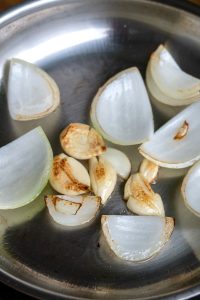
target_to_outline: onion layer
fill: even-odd
[[[91,119],[94,126],[106,139],[116,144],[125,145],[130,145],[142,143],[152,135],[154,130],[152,110],[143,80],[139,71],[135,66],[119,73],[106,82],[98,91],[93,101],[91,108]]]
[[[151,55],[148,65],[147,69],[146,78],[148,88],[155,99],[159,101],[168,105],[177,106],[187,105],[199,100],[200,92],[199,94],[200,86],[200,79],[194,77],[188,74],[181,69],[171,55],[163,45],[160,45],[156,51]]]
[[[103,232],[109,246],[116,256],[121,259],[130,261],[135,262],[139,262],[147,260],[151,258],[158,253],[169,239],[171,235],[174,228],[174,223],[173,218],[168,217],[148,216],[129,216],[103,215],[101,220]]]
[[[98,197],[86,195],[82,196],[73,196],[53,195],[49,195],[45,197],[45,201],[49,212],[54,221],[59,224],[66,226],[79,226],[84,224],[92,220],[95,216],[99,208],[100,204],[100,198]]]
[[[152,161],[158,165],[168,168],[184,168],[192,165],[196,161],[200,159],[200,133],[199,135],[200,121],[199,115],[200,107],[200,101],[192,104],[178,114],[161,127],[152,137],[149,141],[145,142],[139,149],[140,153],[147,159]]]
[[[19,138],[8,144],[0,149],[0,209],[14,209],[26,205],[35,199],[41,192],[46,185],[48,181],[53,158],[52,150],[49,142],[44,132],[41,127],[37,127]]]
[[[183,181],[181,189],[185,204],[193,213],[200,217],[200,203],[199,199],[200,191],[200,162],[197,162],[188,172],[185,177]]]
[[[53,79],[45,72],[41,69],[34,65],[25,61],[18,59],[11,59],[10,66],[8,82],[8,92],[7,90],[9,112],[11,116],[14,120],[23,121],[41,118],[51,113],[56,109],[60,102],[60,93],[57,85]]]

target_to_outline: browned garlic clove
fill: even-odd
[[[53,164],[50,176],[50,182],[53,188],[60,193],[67,195],[77,195],[85,193],[89,191],[90,189],[90,178],[88,173],[85,167],[79,162],[75,159],[68,156],[62,153],[54,157]]]
[[[151,187],[147,180],[140,173],[136,173],[136,174],[130,176],[125,186],[124,195],[125,200],[128,200],[127,205],[128,209],[132,211],[134,213],[141,215],[156,215],[163,216],[165,215],[163,203],[161,198],[159,194],[155,193],[154,192]]]
[[[117,179],[117,175],[115,170],[114,169],[111,164],[102,157],[94,157],[90,159],[89,164],[89,171],[91,180],[91,184],[94,194],[102,198],[101,199],[102,204],[105,204],[109,197],[113,191],[116,184]]]
[[[72,123],[68,126],[61,132],[60,137],[60,142],[63,149],[67,154],[75,158],[80,159],[89,159],[92,157],[97,156],[101,154],[105,151],[106,151],[106,147],[103,139],[99,133],[88,125],[79,123]]]
[[[158,165],[152,162],[147,159],[144,159],[141,164],[140,167],[139,171],[143,176],[150,184],[154,184],[156,181],[158,175],[159,167]]]

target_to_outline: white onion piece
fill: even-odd
[[[23,121],[41,118],[51,113],[56,109],[60,102],[60,93],[56,83],[48,74],[41,69],[36,66],[32,64],[19,59],[12,59],[10,62],[10,66],[8,82],[8,92],[7,90],[9,112],[11,116],[14,120]]]
[[[130,173],[131,169],[131,163],[128,157],[122,151],[112,148],[107,148],[106,152],[105,152],[100,156],[102,157],[110,163],[116,171],[119,176],[124,179],[127,179]]]
[[[185,204],[193,213],[200,217],[200,183],[200,162],[197,162],[188,172],[185,177],[183,181],[181,189]]]
[[[121,259],[130,261],[135,262],[139,262],[147,260],[151,258],[161,250],[165,244],[169,239],[172,233],[174,227],[174,223],[173,218],[167,217],[166,218],[157,216],[127,216],[107,215],[103,215],[101,220],[102,224],[102,229],[109,246],[116,255]]]
[[[154,128],[152,111],[147,92],[142,78],[139,71],[135,66],[134,68],[127,69],[119,73],[106,82],[99,90],[94,99],[91,108],[91,119],[94,126],[106,139],[111,141],[116,144],[125,145],[129,145],[138,144],[148,139],[153,133]]]
[[[190,166],[196,161],[200,159],[200,136],[199,132],[200,124],[199,112],[200,110],[200,101],[192,104],[178,114],[161,127],[152,137],[149,141],[145,142],[139,149],[140,153],[147,159],[152,161],[158,165],[168,168],[182,168]],[[181,137],[182,134],[182,138],[177,138],[178,136]]]
[[[110,163],[106,161],[103,157],[97,157],[99,158],[94,157],[89,160],[89,172],[91,180],[91,183],[92,189],[95,195],[101,197],[101,204],[105,204],[108,199],[113,191],[115,187],[117,179],[117,175],[116,172]]]
[[[141,164],[140,167],[139,171],[148,182],[152,184],[156,183],[157,175],[158,177],[159,166],[156,164],[146,159],[144,159]]]
[[[44,132],[41,127],[37,127],[14,141],[0,148],[0,209],[14,209],[26,205],[35,199],[41,192],[46,185],[48,181],[53,158],[52,150],[48,140]]]
[[[60,193],[67,195],[77,195],[85,193],[89,191],[90,191],[90,178],[88,173],[86,169],[80,162],[75,159],[68,156],[63,153],[60,154],[54,157],[52,169],[50,175],[50,183],[55,190]]]
[[[78,159],[89,159],[94,156],[97,156],[101,154],[105,151],[106,151],[106,147],[103,138],[92,128],[88,125],[80,123],[71,123],[61,132],[60,137],[61,146],[66,153],[71,156]]]
[[[164,216],[165,214],[163,203],[161,198],[159,194],[155,193],[154,192],[151,187],[147,180],[139,173],[130,176],[127,182],[126,183],[124,191],[124,199],[127,200],[127,206],[130,211],[139,215],[153,215]]]
[[[161,44],[156,51],[151,55],[148,65],[147,70],[147,85],[152,95],[159,101],[169,105],[176,106],[187,105],[199,100],[200,94],[200,79],[194,77],[188,74],[181,69],[166,48]]]
[[[51,216],[56,223],[66,226],[79,226],[84,224],[92,220],[95,216],[99,208],[100,204],[100,197],[86,195],[82,196],[74,196],[52,195],[47,195],[45,199],[48,210]]]

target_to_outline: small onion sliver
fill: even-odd
[[[145,261],[151,258],[158,253],[169,239],[171,235],[174,228],[174,222],[173,218],[167,217],[166,218],[157,216],[131,216],[103,215],[101,220],[103,233],[110,248],[116,255],[119,259],[135,262],[140,262]]]
[[[54,195],[50,195],[45,197],[46,204],[49,212],[54,221],[59,224],[65,226],[79,226],[89,222],[94,218],[99,208],[100,204],[100,199],[99,197],[87,195],[83,196],[72,196]],[[65,202],[69,202],[69,205],[75,205],[78,203],[80,204],[80,208],[73,213],[69,214],[69,210],[67,214],[62,211],[58,210],[58,207],[55,206],[55,202],[56,202],[55,198],[59,198],[59,201]]]

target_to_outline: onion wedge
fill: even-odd
[[[14,209],[26,205],[35,199],[42,191],[48,181],[53,158],[52,150],[49,142],[44,132],[41,127],[37,127],[14,141],[0,148],[0,209]]]
[[[139,144],[150,138],[154,131],[153,116],[151,107],[144,83],[139,70],[135,67],[127,69],[119,73],[106,82],[99,90],[93,100],[91,108],[91,119],[94,126],[106,139],[116,144],[127,145]]]
[[[22,121],[37,119],[44,117],[52,112],[56,109],[60,102],[60,93],[57,85],[53,79],[45,72],[43,70],[32,64],[22,60],[13,58],[10,62],[10,68],[9,73],[7,93],[8,101],[8,106],[11,117],[15,120]]]
[[[184,168],[193,165],[195,161],[200,160],[200,133],[199,135],[200,121],[199,115],[200,107],[200,100],[199,102],[193,103],[170,120],[157,131],[155,133],[149,141],[142,144],[139,150],[142,155],[149,160],[160,166],[168,168]]]
[[[45,197],[45,201],[49,212],[54,221],[59,224],[66,226],[79,226],[84,224],[92,220],[95,216],[99,208],[100,204],[100,197],[86,195],[82,196],[73,196],[53,195],[49,195]]]
[[[54,157],[52,169],[50,175],[50,183],[53,188],[58,192],[67,195],[76,195],[83,194],[89,191],[90,191],[90,178],[88,173],[86,169],[80,162],[73,158],[69,157],[63,153],[60,154]]]
[[[144,178],[142,174],[138,173],[135,174],[130,176],[127,182],[126,183],[124,191],[124,199],[127,200],[127,206],[130,211],[139,215],[152,215],[165,216],[165,213],[163,203],[161,198],[159,194],[155,193],[154,192],[151,187],[147,180]]]
[[[174,106],[178,106],[187,105],[199,100],[200,94],[200,79],[194,77],[188,74],[181,69],[166,48],[161,44],[156,51],[151,55],[148,65],[147,69],[146,78],[147,85],[150,92],[156,100],[166,104]]]
[[[91,180],[91,184],[93,191],[95,195],[101,197],[101,204],[105,204],[108,199],[113,191],[115,187],[117,179],[117,175],[116,172],[110,163],[105,160],[104,159],[104,158],[100,156],[99,158],[94,157],[89,160],[89,171]]]
[[[185,204],[187,208],[189,208],[191,212],[192,212],[199,217],[200,217],[200,183],[199,185],[200,179],[200,162],[197,162],[188,172],[185,177],[183,181],[181,189],[184,201]]]
[[[92,128],[88,125],[79,123],[72,123],[69,125],[61,132],[60,137],[61,146],[66,153],[71,156],[78,159],[89,159],[94,156],[97,156],[101,154],[105,151],[106,151],[106,147],[102,137]]]
[[[106,152],[105,152],[100,156],[102,157],[110,163],[116,171],[119,176],[124,179],[127,179],[131,171],[131,163],[128,157],[122,151],[112,148],[107,148]]]
[[[106,215],[102,215],[101,221],[103,233],[109,246],[118,258],[134,262],[140,262],[145,261],[151,258],[157,254],[163,247],[170,237],[174,228],[174,222],[173,218],[168,217],[150,216],[128,216]]]

